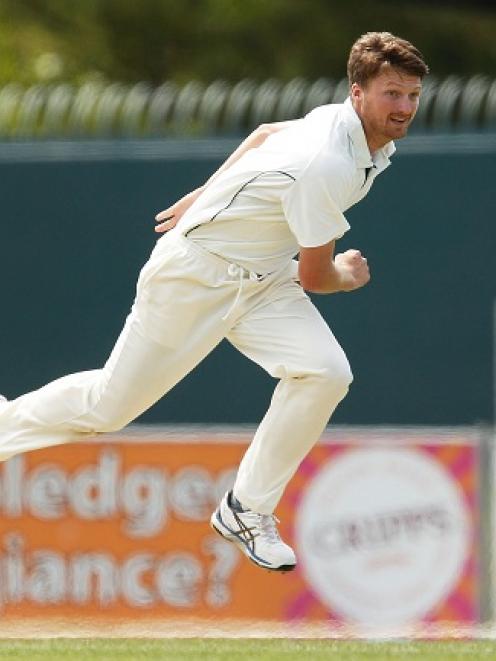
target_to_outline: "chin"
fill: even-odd
[[[388,136],[390,140],[397,140],[406,137],[408,130],[409,127],[398,127],[397,131],[392,131],[388,132]]]

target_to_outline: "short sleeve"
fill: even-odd
[[[342,236],[350,227],[336,201],[336,193],[331,189],[344,184],[338,174],[331,182],[331,175],[316,164],[312,164],[289,186],[282,199],[283,210],[290,228],[301,247],[316,247],[327,243]]]

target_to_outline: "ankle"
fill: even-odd
[[[229,494],[228,501],[229,505],[233,510],[238,512],[242,512],[246,511],[242,504],[236,497],[233,492],[232,490]]]

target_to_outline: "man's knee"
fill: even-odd
[[[108,420],[104,421],[98,426],[98,429],[94,430],[98,433],[110,433],[119,431],[123,429],[127,425],[129,421],[123,421],[119,419]]]
[[[93,421],[94,433],[107,433],[120,431],[132,421],[128,414],[118,411],[113,412],[109,411],[104,415],[100,415],[95,419]]]
[[[346,395],[353,380],[353,375],[348,361],[343,354],[338,360],[334,355],[324,362],[320,370],[320,378],[322,382],[321,386],[332,396],[342,399]]]

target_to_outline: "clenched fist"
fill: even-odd
[[[334,265],[339,274],[341,282],[341,291],[351,291],[360,288],[369,282],[370,278],[370,273],[367,260],[359,250],[349,249],[343,253],[337,254],[334,259]]]

